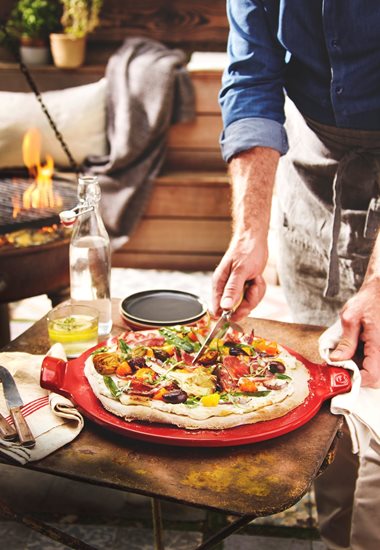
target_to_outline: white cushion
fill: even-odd
[[[91,84],[41,93],[42,97],[52,117],[69,148],[75,160],[79,165],[87,155],[102,155],[107,153],[106,126],[106,82],[104,78],[99,81]],[[0,92],[0,168],[24,166],[22,155],[22,142],[25,132],[31,128],[38,128],[42,135],[42,145],[41,162],[44,162],[47,153],[51,155],[58,166],[66,167],[70,165],[67,157],[49,125],[48,121],[37,99],[33,93]]]

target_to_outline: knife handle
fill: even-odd
[[[237,302],[231,309],[227,310],[223,310],[223,314],[228,322],[229,321],[233,313],[238,309],[242,302],[245,296],[245,294],[247,290],[253,283],[253,281],[249,280],[244,283],[243,291],[242,292]]]
[[[0,434],[3,438],[5,440],[15,440],[17,437],[17,433],[14,427],[9,424],[4,417],[0,414]]]
[[[10,410],[11,415],[21,444],[27,447],[34,447],[35,441],[33,434],[32,434],[28,425],[21,412],[20,407],[12,407]]]

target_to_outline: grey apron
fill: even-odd
[[[296,322],[323,325],[328,325],[336,320],[337,314],[343,305],[359,288],[363,280],[379,224],[380,168],[380,131],[367,131],[339,129],[304,119],[291,101],[286,99],[286,126],[289,142],[289,152],[281,159],[277,175],[276,189],[278,197],[279,235],[277,256],[280,281]]]

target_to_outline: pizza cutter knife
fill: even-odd
[[[192,361],[192,364],[196,363],[201,356],[220,330],[227,324],[229,326],[231,316],[233,312],[232,310],[223,310],[222,314],[205,340],[201,346],[198,352]]]
[[[249,285],[250,287],[251,281],[245,283],[243,292],[238,302],[233,308],[228,310],[224,310],[211,331],[204,342],[192,361],[192,364],[196,363],[199,358],[204,352],[211,342],[216,336],[221,329],[225,328],[229,328],[230,326],[239,332],[243,332],[243,329],[236,323],[231,323],[231,318],[232,314],[236,311],[242,302],[245,294],[245,291]]]

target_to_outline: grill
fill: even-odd
[[[67,289],[69,285],[69,238],[65,237],[44,244],[22,247],[5,246],[0,248],[0,313],[6,311],[1,305],[40,294],[47,294],[54,306],[67,296]],[[21,209],[14,219],[13,214],[12,197],[18,198],[18,204],[22,205],[22,194],[34,182],[21,170],[12,174],[1,172],[0,177],[0,235],[13,232],[22,229],[38,229],[42,227],[59,224],[59,211],[73,208],[77,202],[77,189],[76,182],[55,175],[53,179],[54,192],[59,193],[63,204],[56,208],[41,208]],[[9,339],[8,327],[2,322],[0,326],[0,345],[6,344]]]
[[[52,301],[53,306],[62,301],[63,293],[67,293],[67,288],[69,284],[69,238],[48,244],[24,249],[11,249],[0,252],[0,315],[2,319],[0,326],[0,346],[9,342],[9,328],[5,322],[8,315],[8,308],[2,304],[28,297],[46,293]],[[53,177],[53,186],[59,193],[62,199],[62,203],[59,208],[20,209],[16,218],[13,214],[13,208],[12,197],[16,196],[22,199],[22,194],[32,182],[25,177],[8,177],[8,173],[2,173],[0,179],[0,235],[20,229],[38,228],[59,223],[59,211],[73,208],[76,204],[76,186],[72,182],[58,180]],[[27,67],[19,58],[17,50],[15,54],[21,70],[48,120],[49,124],[58,140],[61,144],[68,158],[74,173],[78,173],[78,167],[69,149],[54,122]],[[13,51],[6,28],[2,26],[7,43]]]
[[[23,209],[22,206],[16,217],[13,217],[13,210],[12,197],[17,198],[18,204],[22,205],[22,197],[27,188],[34,182],[30,178],[13,177],[11,178],[0,178],[0,234],[27,228],[38,228],[59,223],[59,211],[73,208],[77,204],[76,191],[76,186],[73,182],[58,178],[53,178],[53,186],[56,193],[59,193],[63,202],[61,206],[54,208],[39,208]]]

